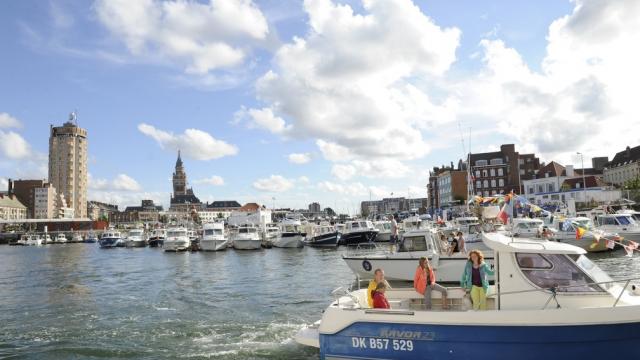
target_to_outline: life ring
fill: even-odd
[[[371,263],[367,260],[365,260],[362,262],[362,266],[364,270],[368,272],[371,271],[372,267]]]

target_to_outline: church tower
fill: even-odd
[[[178,156],[175,167],[175,171],[173,174],[173,190],[174,196],[185,195],[187,194],[187,179],[183,164],[181,158],[180,149],[178,152]]]

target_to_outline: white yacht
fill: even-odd
[[[147,243],[147,240],[143,229],[133,229],[128,232],[127,238],[125,242],[126,247],[146,247]]]
[[[586,232],[581,239],[577,239],[576,236],[577,227],[590,230],[595,229],[594,225],[590,218],[584,217],[575,217],[565,218],[555,217],[552,223],[547,226],[552,231],[552,239],[565,243],[580,247],[589,252],[602,252],[611,250],[607,246],[605,241],[595,241],[596,239],[591,232]]]
[[[203,234],[202,238],[200,242],[200,246],[201,250],[208,251],[217,251],[226,249],[228,246],[228,240],[225,234],[224,223],[218,222],[213,223],[207,223],[203,225]]]
[[[113,248],[118,247],[119,243],[123,240],[120,232],[112,229],[104,232],[100,237],[99,242],[100,248]]]
[[[300,220],[290,219],[285,219],[279,223],[279,232],[277,238],[273,242],[273,247],[286,248],[296,248],[303,247],[304,243],[303,242],[306,236],[306,233],[302,232],[302,225]]]
[[[185,251],[189,249],[191,245],[191,242],[189,238],[187,229],[183,227],[177,227],[175,228],[171,228],[167,230],[167,234],[163,244],[163,249],[166,251],[175,251],[173,252],[181,251]]]
[[[376,242],[389,242],[390,240],[392,228],[391,221],[377,221],[373,223],[375,227],[379,231],[375,239]]]
[[[43,236],[43,244],[52,244],[53,242],[49,234],[47,233],[46,232]]]
[[[341,288],[334,290],[335,299],[322,313],[320,321],[301,330],[295,338],[298,343],[319,348],[321,359],[449,359],[453,360],[552,359],[600,358],[613,356],[624,359],[640,359],[640,347],[634,345],[640,341],[640,294],[632,282],[637,281],[638,277],[614,281],[586,257],[583,249],[567,244],[538,239],[513,237],[497,232],[484,234],[484,244],[496,254],[496,284],[487,288],[486,311],[471,311],[465,301],[465,290],[457,286],[448,288],[446,307],[439,292],[432,292],[433,310],[426,310],[423,296],[410,287],[388,289],[385,295],[390,305],[390,309],[373,309],[368,306],[366,289],[348,291]]]
[[[64,244],[67,243],[67,239],[64,233],[61,232],[57,234],[55,238],[54,243],[60,244]]]
[[[83,238],[81,234],[78,232],[74,232],[76,233],[73,233],[71,242],[75,243],[79,243],[83,242]]]
[[[266,248],[270,248],[272,247],[274,242],[278,237],[280,230],[280,229],[276,224],[268,223],[270,224],[266,224],[264,231],[262,233],[262,246]]]
[[[243,250],[251,250],[260,249],[262,241],[258,232],[258,228],[251,224],[243,224],[234,229],[231,233],[231,240],[232,240],[234,249]]]
[[[625,239],[623,240],[640,242],[640,224],[635,221],[632,215],[627,213],[628,214],[606,214],[596,215],[595,220],[595,225],[601,230],[610,233],[616,233]]]
[[[34,246],[38,246],[42,245],[43,241],[43,239],[38,235],[32,234],[27,237],[25,245]]]
[[[429,259],[435,271],[436,280],[440,282],[459,282],[463,271],[468,252],[474,249],[480,250],[484,253],[487,263],[493,264],[493,252],[480,241],[471,241],[467,238],[465,242],[466,253],[457,252],[449,254],[449,244],[439,241],[441,232],[436,232],[431,229],[416,229],[405,233],[402,238],[399,251],[392,253],[388,251],[388,247],[382,247],[373,251],[366,249],[362,251],[347,252],[342,258],[356,276],[362,279],[372,279],[376,268],[384,269],[386,279],[393,280],[412,281],[419,258],[423,256]]]
[[[544,225],[544,221],[540,219],[524,218],[515,218],[511,224],[511,232],[513,236],[520,237],[535,237],[540,235],[542,231]]]

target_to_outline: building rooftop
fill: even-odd
[[[607,167],[612,168],[628,164],[629,163],[636,162],[640,160],[640,146],[638,146],[631,148],[628,146],[624,151],[618,152],[610,162]]]
[[[184,195],[174,195],[171,199],[171,204],[201,204],[200,200],[192,193]]]
[[[566,175],[566,171],[565,167],[554,161],[551,161],[550,163],[544,166],[539,169],[536,175],[537,178],[554,177]],[[550,175],[546,176],[547,172]]]
[[[15,195],[6,195],[0,194],[0,207],[8,207],[13,208],[26,209],[26,206],[21,203],[16,197]]]
[[[213,201],[213,202],[206,205],[207,209],[212,209],[233,208],[241,208],[241,204],[234,200],[226,200],[222,201]]]

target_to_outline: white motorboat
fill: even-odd
[[[147,240],[145,236],[144,229],[133,229],[128,232],[127,238],[125,242],[126,247],[146,247],[147,243]]]
[[[270,224],[266,224],[264,231],[262,233],[262,246],[266,248],[270,248],[273,246],[273,242],[277,239],[280,231],[279,227],[275,224],[269,223]]]
[[[340,243],[346,245],[352,245],[364,243],[370,243],[374,241],[379,231],[375,227],[371,221],[363,220],[347,221],[344,231],[341,232]]]
[[[29,235],[26,240],[25,245],[32,246],[38,246],[42,245],[43,241],[43,240],[39,235],[31,234],[33,235]]]
[[[196,230],[190,229],[192,230],[188,230],[188,235],[191,245],[197,249],[199,246],[199,239]]]
[[[229,242],[225,235],[224,223],[217,222],[215,223],[207,223],[203,225],[203,234],[202,238],[200,242],[200,246],[201,250],[208,251],[216,251],[223,250],[227,248]]]
[[[72,234],[72,238],[70,242],[75,243],[81,243],[83,242],[83,238],[81,234],[77,232],[75,232]]]
[[[52,244],[53,242],[49,234],[47,233],[46,232],[43,236],[43,243],[44,245],[48,244]]]
[[[606,245],[606,241],[598,241],[590,230],[584,234],[582,238],[577,239],[576,234],[577,228],[578,226],[584,229],[591,230],[596,229],[590,218],[584,217],[573,217],[567,218],[555,217],[552,223],[548,225],[548,227],[552,233],[552,239],[565,243],[580,247],[589,252],[601,252],[610,250]],[[614,234],[610,234],[608,235],[615,236]]]
[[[613,355],[625,359],[640,359],[640,347],[634,345],[640,340],[640,294],[631,283],[640,279],[636,278],[614,281],[585,256],[585,250],[571,245],[539,239],[512,237],[497,232],[484,234],[484,244],[496,254],[496,284],[487,289],[487,311],[470,311],[464,299],[465,291],[458,287],[448,288],[446,310],[439,292],[432,293],[433,310],[425,310],[423,295],[410,288],[393,288],[385,293],[391,309],[372,309],[368,306],[366,288],[350,292],[340,288],[334,291],[335,300],[323,311],[321,320],[299,332],[295,339],[298,343],[319,348],[321,359],[441,359],[464,360],[541,359],[556,360],[609,357]]]
[[[376,236],[375,241],[378,242],[389,242],[390,240],[392,230],[392,226],[390,221],[375,221],[374,224],[375,228],[378,229],[378,233]]]
[[[111,230],[105,231],[100,238],[99,241],[100,248],[114,248],[119,247],[119,245],[122,241],[122,237],[120,232],[115,230]]]
[[[311,232],[310,236],[307,236],[306,244],[313,247],[337,247],[339,242],[340,234],[336,229],[335,226],[331,225],[325,222],[318,225],[313,226]]]
[[[55,238],[54,243],[60,244],[64,244],[67,243],[67,239],[64,233],[61,232],[57,234]]]
[[[191,241],[188,235],[187,229],[183,227],[175,227],[167,230],[167,235],[164,241],[163,245],[163,249],[166,251],[178,252],[179,251],[185,251],[189,249],[191,245]]]
[[[243,224],[236,227],[231,233],[231,239],[233,244],[233,248],[239,250],[250,250],[261,249],[261,245],[262,241],[258,232],[258,228],[252,224]]]
[[[399,251],[391,253],[386,246],[377,248],[373,250],[365,248],[361,251],[357,249],[342,256],[344,260],[355,275],[362,279],[373,279],[375,269],[382,268],[385,272],[385,277],[390,280],[412,281],[419,258],[423,256],[429,259],[435,271],[436,280],[440,282],[459,282],[467,257],[468,252],[474,249],[482,250],[489,265],[493,263],[493,255],[492,250],[485,246],[481,239],[477,240],[470,237],[464,240],[467,253],[458,252],[450,254],[448,244],[444,243],[439,240],[441,232],[435,232],[430,229],[417,229],[404,233]]]
[[[604,214],[596,215],[594,222],[597,228],[608,233],[616,233],[625,239],[623,240],[640,242],[640,223],[636,222],[631,214],[627,213],[623,214]]]
[[[290,219],[285,219],[279,223],[279,232],[277,237],[273,242],[273,247],[286,248],[296,248],[303,247],[304,243],[303,241],[307,234],[302,231],[302,225],[300,220]]]
[[[540,235],[543,229],[544,221],[540,219],[524,218],[515,218],[511,224],[511,232],[513,236],[520,237],[536,237]]]

